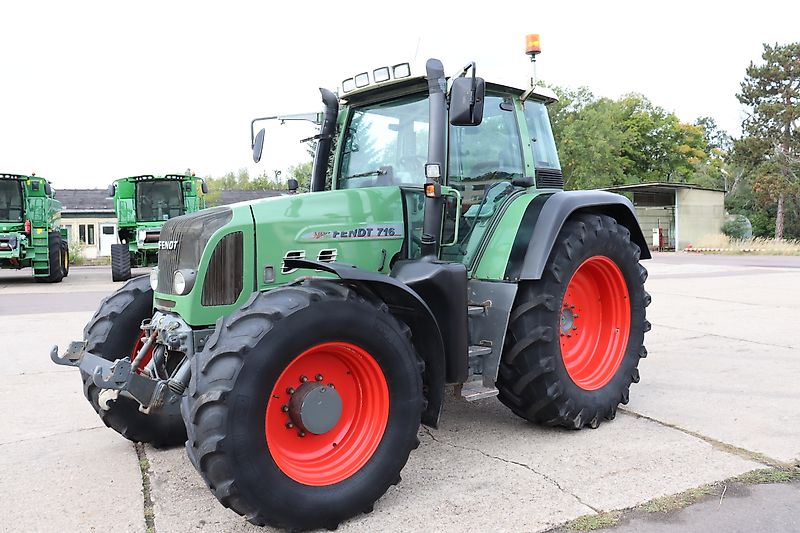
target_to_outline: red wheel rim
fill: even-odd
[[[323,486],[337,483],[350,477],[363,467],[372,456],[380,443],[387,425],[389,412],[389,394],[387,381],[380,366],[367,351],[350,343],[333,342],[316,345],[297,356],[285,369],[276,382],[266,406],[265,427],[266,440],[270,454],[281,471],[293,480],[306,485]],[[303,432],[295,425],[286,410],[293,393],[304,383],[304,379],[329,386],[333,385],[341,400],[341,416],[331,430],[321,434]]]
[[[563,362],[570,377],[576,385],[585,390],[597,390],[608,383],[616,373],[624,356],[630,332],[630,305],[628,289],[623,275],[618,266],[610,259],[604,256],[593,256],[584,261],[573,275],[567,287],[562,303],[560,327],[560,345]]]
[[[131,361],[134,361],[137,356],[139,351],[141,350],[148,338],[147,333],[143,333],[138,337],[131,354]],[[133,370],[139,374],[145,368],[152,358],[153,353],[155,348],[155,342],[147,352],[139,365]]]

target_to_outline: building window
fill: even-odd
[[[89,245],[95,245],[95,224],[79,224],[79,240],[83,243]]]

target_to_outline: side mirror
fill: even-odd
[[[111,198],[112,197],[113,197],[115,192],[115,188],[114,184],[112,184],[108,186],[107,193],[107,197]]]
[[[253,147],[253,159],[255,163],[259,163],[262,155],[265,132],[263,127],[256,135],[254,140]]]
[[[295,194],[299,186],[299,181],[293,178],[289,178],[287,181],[288,191],[289,189],[290,194]]]
[[[204,194],[208,194],[209,191],[207,183],[206,184],[205,180],[202,180],[201,183],[201,189],[203,193]]]
[[[454,126],[476,126],[481,124],[483,115],[484,100],[485,94],[485,81],[481,78],[465,77],[454,78],[450,93],[450,124]]]

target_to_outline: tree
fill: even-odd
[[[748,107],[748,115],[742,124],[745,135],[740,153],[757,173],[753,188],[755,193],[776,203],[775,228],[775,239],[783,238],[788,196],[794,205],[800,192],[800,133],[797,128],[800,117],[800,42],[786,45],[764,45],[763,64],[750,63],[737,98],[743,104]]]
[[[572,90],[555,87],[560,100],[549,108],[567,188],[574,189],[602,188],[625,184],[660,181],[695,182],[704,180],[712,185],[720,181],[722,161],[714,161],[703,125],[682,123],[675,114],[654,105],[644,96],[637,94],[628,94],[617,100],[596,97],[586,88]]]

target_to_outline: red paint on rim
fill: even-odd
[[[560,342],[562,358],[566,369],[573,382],[584,390],[596,390],[604,386],[612,379],[623,360],[630,332],[630,302],[628,289],[623,275],[618,266],[606,256],[593,256],[584,261],[572,276],[565,293],[561,309]]]
[[[347,479],[363,467],[373,455],[381,440],[387,425],[389,413],[389,395],[388,384],[381,368],[369,352],[353,344],[342,342],[318,344],[297,356],[285,369],[276,382],[266,406],[265,433],[269,451],[274,461],[284,474],[302,484],[314,486],[332,485]],[[302,386],[301,376],[314,381],[319,374],[323,384],[332,384],[342,400],[342,415],[332,430],[320,435],[307,433],[302,438],[298,427],[286,427],[291,418],[282,408],[289,403],[291,395],[288,391]]]
[[[141,350],[148,338],[147,333],[142,333],[138,338],[136,343],[131,353],[131,361],[134,361],[137,356],[139,351]],[[140,363],[137,368],[133,369],[135,372],[140,373],[147,365],[151,361],[152,357],[155,347],[155,342],[149,350]]]

